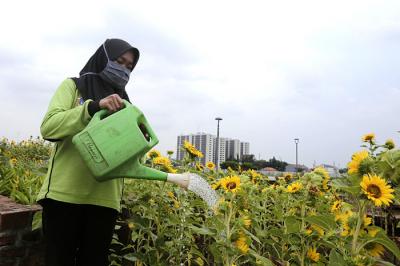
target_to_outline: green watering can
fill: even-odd
[[[110,115],[107,110],[101,110],[94,115],[89,123],[84,130],[74,136],[72,141],[79,152],[82,158],[94,176],[98,181],[104,181],[116,178],[130,178],[147,179],[167,181],[167,173],[151,168],[144,166],[140,163],[140,159],[153,147],[159,142],[155,134],[148,123],[143,113],[135,106],[124,100],[124,108]]]
[[[177,174],[167,173],[141,165],[140,161],[147,152],[159,142],[157,138],[143,114],[139,109],[128,102],[124,100],[124,108],[110,115],[107,110],[101,110],[94,115],[89,123],[84,130],[74,136],[72,141],[86,164],[94,176],[98,181],[104,181],[116,178],[126,178],[145,179],[165,181],[178,185],[183,188],[190,190],[205,200],[209,206],[215,206],[218,201],[218,196],[205,180],[196,174],[189,173]]]

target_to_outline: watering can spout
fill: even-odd
[[[167,181],[168,174],[164,172],[142,165],[137,157],[135,157],[119,166],[108,174],[107,177],[101,176],[94,177],[99,181],[104,181],[105,179],[118,178],[124,178],[143,179],[152,180]]]

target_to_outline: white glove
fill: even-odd
[[[170,182],[176,184],[185,189],[187,189],[189,185],[190,175],[190,173],[176,174],[174,174],[168,173],[167,180],[167,182]]]

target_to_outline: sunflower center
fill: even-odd
[[[371,195],[375,198],[379,198],[383,195],[382,194],[380,187],[376,185],[372,184],[368,186],[367,191],[368,193],[373,194]]]
[[[234,182],[228,182],[226,185],[227,188],[232,190],[233,189],[237,188],[236,187],[236,183]]]

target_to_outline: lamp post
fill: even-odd
[[[219,122],[224,119],[218,117],[214,119],[217,120],[217,137],[216,142],[215,157],[216,171],[218,171],[219,167]]]
[[[298,148],[299,138],[295,138],[294,141],[295,141],[296,149],[296,173],[298,170]]]

